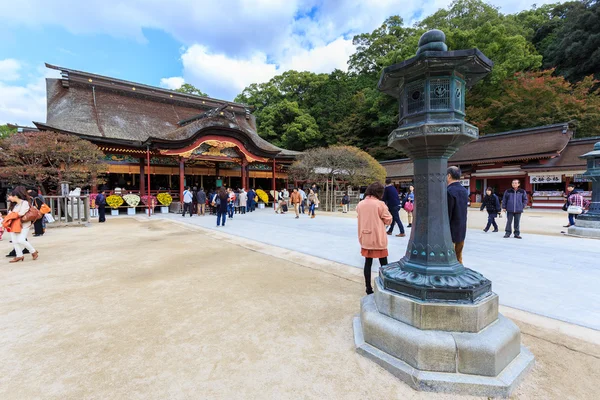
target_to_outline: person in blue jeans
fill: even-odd
[[[217,227],[221,226],[225,226],[226,221],[227,217],[228,205],[228,195],[226,190],[221,186],[217,191],[213,198],[212,205],[216,208],[217,218]]]
[[[236,197],[235,194],[231,188],[227,188],[227,197],[228,195],[227,204],[227,211],[229,218],[233,218],[234,214],[235,201]]]
[[[512,188],[504,192],[502,203],[502,210],[507,213],[507,221],[504,238],[509,238],[513,232],[512,225],[514,220],[514,237],[518,239],[523,239],[520,235],[520,220],[523,211],[528,202],[528,199],[526,191],[520,188],[520,182],[517,178],[512,181]]]
[[[386,179],[386,184],[382,200],[387,206],[390,213],[393,219],[391,224],[387,231],[387,235],[392,235],[395,224],[399,224],[398,225],[400,232],[396,237],[404,237],[405,235],[404,227],[400,219],[399,213],[400,209],[400,200],[398,192],[392,184],[391,179]]]
[[[494,194],[492,188],[487,188],[486,193],[481,204],[480,211],[487,210],[488,214],[488,221],[486,226],[483,231],[487,233],[491,226],[495,227],[494,228],[493,232],[498,232],[498,226],[495,220],[496,216],[500,213],[501,209],[500,202],[498,196]]]

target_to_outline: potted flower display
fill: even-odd
[[[115,216],[119,214],[119,212],[118,208],[122,205],[124,201],[122,197],[118,195],[111,195],[106,198],[107,205],[108,204],[111,208],[111,215]]]
[[[259,199],[258,206],[259,209],[263,209],[268,202],[268,195],[265,191],[261,189],[257,189],[256,192],[257,195]]]
[[[156,197],[158,201],[159,201],[161,205],[160,209],[162,214],[163,213],[168,213],[169,211],[169,207],[173,200],[171,195],[167,193],[159,193]]]
[[[149,207],[152,215],[154,212],[154,208],[156,207],[157,203],[157,199],[156,197],[151,195],[151,196],[144,195],[141,198],[142,203],[148,207]]]
[[[97,194],[95,193],[90,193],[89,195],[90,215],[92,217],[97,217],[98,215],[98,211],[96,208],[95,199],[96,201]]]
[[[128,205],[127,212],[128,215],[135,215],[136,210],[135,209],[139,204],[140,200],[140,196],[133,194],[127,194],[123,196],[123,198]]]

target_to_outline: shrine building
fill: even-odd
[[[188,94],[46,64],[48,68],[60,70],[60,79],[47,79],[47,122],[34,122],[37,128],[77,136],[95,144],[105,153],[107,187],[112,190],[118,187],[127,192],[146,194],[146,174],[150,174],[151,194],[168,190],[177,197],[188,186],[208,189],[220,186],[271,189],[287,184],[287,169],[300,153],[279,148],[263,139],[257,134],[256,121],[249,108],[241,104]],[[92,192],[98,188],[93,184]]]
[[[564,193],[568,184],[572,182],[583,192],[584,198],[591,200],[591,182],[581,176],[586,170],[586,162],[578,157],[592,150],[594,145],[600,137],[584,138],[574,138],[575,132],[573,125],[569,123],[556,124],[487,135],[462,147],[449,160],[449,165],[458,165],[463,172],[462,183],[468,190],[473,207],[479,205],[487,187],[492,187],[496,194],[502,195],[504,191],[511,188],[512,179],[520,179],[522,188],[527,191],[530,199],[529,204],[534,208],[561,208],[564,203]],[[380,162],[387,172],[387,176],[402,189],[412,184],[413,176],[413,165],[411,159],[399,159]]]

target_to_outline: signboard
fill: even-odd
[[[543,183],[558,183],[562,182],[562,176],[560,175],[529,175],[530,179],[530,183],[538,184]]]
[[[470,179],[461,179],[460,182],[460,184],[464,187],[470,187]]]
[[[576,174],[573,176],[574,182],[578,183],[587,182],[592,182],[592,181],[589,177],[585,177],[581,174]]]

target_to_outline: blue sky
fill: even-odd
[[[213,97],[231,100],[246,86],[255,82],[263,82],[289,69],[329,72],[335,68],[346,69],[347,59],[354,50],[351,41],[353,34],[373,31],[389,15],[400,14],[408,24],[449,4],[450,0],[419,1],[413,0],[192,0],[64,0],[59,3],[43,0],[2,1],[0,35],[0,123],[16,123],[30,125],[32,120],[45,121],[45,77],[57,77],[57,72],[44,68],[44,62],[166,88],[175,88],[186,82],[193,84]],[[526,9],[534,3],[541,4],[548,1],[520,0],[494,0],[494,4],[506,13]]]

